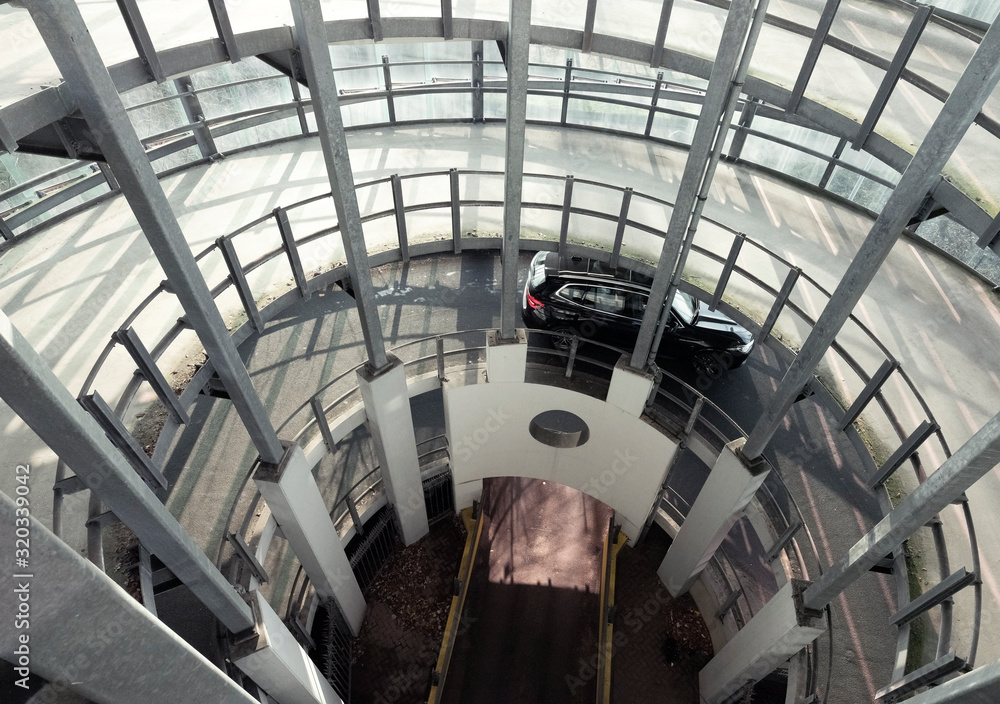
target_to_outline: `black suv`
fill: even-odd
[[[522,299],[522,317],[527,327],[545,329],[566,334],[554,338],[554,344],[561,349],[568,348],[571,335],[599,339],[618,346],[635,344],[653,279],[625,268],[612,269],[600,261],[575,257],[563,262],[555,252],[538,252],[531,262]],[[749,355],[755,342],[751,333],[727,316],[709,310],[708,305],[679,290],[675,296],[670,317],[658,353],[661,358],[689,359],[699,373],[713,377],[741,365]]]

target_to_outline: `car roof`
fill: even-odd
[[[547,256],[545,261],[546,277],[556,276],[565,279],[570,279],[582,282],[604,281],[611,283],[630,285],[648,291],[654,279],[636,271],[620,267],[614,268],[599,260],[585,257],[560,257],[558,253],[550,252]]]

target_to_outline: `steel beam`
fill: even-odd
[[[154,491],[168,488],[168,482],[158,467],[154,465],[142,448],[110,407],[99,394],[96,392],[80,399],[81,405],[88,411],[105,433],[108,438],[118,449],[140,477]]]
[[[659,68],[662,62],[663,51],[670,18],[672,12],[673,0],[663,0],[660,17],[658,21],[656,37],[655,37],[650,59],[650,66],[653,68]]]
[[[873,490],[884,483],[918,448],[926,439],[938,431],[938,425],[924,420],[903,442],[891,456],[868,479],[869,488]]]
[[[208,0],[213,18],[219,38],[225,49],[227,55],[231,63],[238,63],[242,58],[238,48],[235,36],[225,3],[225,0]]]
[[[828,0],[822,13],[793,88],[785,110],[790,113],[795,113],[797,110],[816,65],[820,53],[827,37],[840,4],[840,0]]]
[[[453,250],[455,254],[460,254],[462,250],[461,229],[460,194],[460,190],[459,173],[457,168],[451,168],[449,171],[449,184],[451,211],[451,224],[453,243]]]
[[[484,73],[484,66],[483,62],[484,50],[484,42],[475,40],[472,44],[472,74],[471,78],[472,88],[472,118],[474,123],[482,123],[484,120],[484,97],[483,93]]]
[[[1000,700],[1000,661],[995,661],[915,695],[907,700],[907,704],[994,704]]]
[[[998,213],[991,222],[977,242],[977,245],[982,248],[993,248],[1000,234],[1000,213]]]
[[[18,146],[17,141],[1,119],[0,120],[0,144],[7,152],[12,153],[17,150]]]
[[[760,103],[748,99],[743,105],[739,122],[734,134],[733,140],[727,155],[729,159],[736,160],[740,158],[750,128]]]
[[[383,41],[383,31],[381,17],[379,0],[367,0],[368,19],[370,24],[372,37],[373,41],[377,43]],[[320,28],[325,28],[321,23]],[[295,3],[293,2],[293,8]]]
[[[3,238],[3,240],[8,241],[13,240],[15,236],[10,226],[0,217],[0,238]]]
[[[237,292],[245,312],[255,331],[259,334],[264,331],[264,323],[234,247],[231,238],[221,237],[215,241],[230,273],[230,278]]]
[[[204,113],[197,96],[190,76],[184,76],[174,80],[174,85],[180,98],[180,102],[184,113],[189,123],[193,125],[192,130],[200,152],[203,157],[211,157],[218,154],[218,150],[205,120]]]
[[[613,247],[609,263],[612,269],[618,267],[625,229],[627,225],[627,221],[633,190],[630,186],[624,189],[620,210]]]
[[[746,234],[740,233],[734,239],[728,256],[717,284],[711,301],[709,307],[710,311],[715,311],[722,299],[738,257],[746,238]]]
[[[815,582],[805,594],[806,608],[822,609],[852,583],[929,521],[982,477],[1000,463],[1000,414],[997,414],[910,494]]]
[[[273,212],[277,225],[296,285],[302,296],[303,300],[308,300],[311,296],[311,292],[291,226],[285,209],[278,205]]]
[[[899,362],[893,359],[886,359],[866,385],[838,423],[838,429],[842,431],[855,421],[882,387],[889,377],[899,366]]]
[[[442,24],[442,35],[445,40],[450,40],[454,38],[453,21],[453,9],[452,0],[441,0]]]
[[[16,632],[6,624],[0,647],[0,655],[7,669],[19,661],[17,633],[31,635],[24,651],[30,651],[30,674],[50,683],[44,699],[37,697],[31,701],[85,701],[105,702],[122,700],[123,683],[128,682],[128,699],[146,704],[172,704],[196,691],[199,699],[224,704],[252,704],[256,701],[243,691],[235,682],[166,626],[102,572],[68,546],[39,521],[31,517],[28,523],[31,545],[30,563],[25,570],[5,569],[0,581],[8,608],[14,609],[19,595],[30,596],[30,627]],[[23,516],[10,497],[0,493],[0,520],[12,529]],[[7,701],[22,701],[15,696]]]
[[[262,458],[269,462],[281,458],[282,449],[268,415],[256,392],[188,244],[121,102],[119,95],[90,36],[76,3],[71,0],[26,0],[26,5],[66,83],[65,87],[69,91],[94,134],[151,248],[184,310],[186,318],[198,335]]]
[[[558,252],[561,258],[566,252],[566,247],[568,236],[569,221],[571,214],[571,208],[575,178],[572,174],[565,177],[563,208],[562,209]]]
[[[388,365],[382,328],[378,315],[363,229],[343,122],[321,7],[319,0],[291,0],[295,34],[313,100],[313,107],[345,251],[349,275],[354,286],[356,303],[370,369],[380,369]]]
[[[902,626],[932,608],[940,604],[963,589],[976,581],[977,575],[962,568],[949,576],[893,614],[889,621],[890,625]]]
[[[585,19],[583,31],[582,50],[585,53],[589,53],[591,49],[593,35],[596,15],[597,0],[587,0],[585,15]]]
[[[818,188],[825,190],[837,166],[839,165],[839,161],[848,142],[846,138],[841,138],[838,143],[830,159],[818,184]]]
[[[968,664],[965,660],[957,656],[953,651],[912,672],[903,678],[879,690],[875,696],[875,702],[894,702],[900,697],[926,686],[934,683],[944,677],[967,668]]]
[[[158,83],[163,83],[166,78],[156,50],[138,6],[137,0],[117,0],[118,7],[131,37],[141,62],[146,68],[151,78]]]
[[[146,547],[160,558],[223,623],[234,633],[253,626],[250,610],[209,560],[200,546],[195,543],[110,442],[101,428],[82,408],[6,316],[0,310],[0,367],[5,371],[0,376],[0,396],[11,408],[101,499],[119,518],[127,524]],[[52,0],[36,0],[41,4],[52,5]]]
[[[389,121],[392,125],[396,123],[396,118],[394,100],[392,85],[391,70],[388,56],[384,55],[381,57],[383,76],[386,92],[387,109],[388,113]]]
[[[315,397],[310,398],[310,405],[312,409],[324,443],[330,453],[336,452],[336,442],[334,438],[321,401]]]
[[[761,327],[758,337],[758,343],[761,344],[767,338],[774,326],[794,288],[801,273],[801,268],[795,267],[789,270],[783,283],[782,287],[779,291],[771,308]]]
[[[504,340],[515,340],[518,293],[517,280],[523,180],[531,15],[531,0],[510,0],[506,55],[507,75],[506,112],[506,137],[502,261],[500,334]]]
[[[397,233],[397,239],[399,247],[401,260],[405,263],[409,261],[408,240],[405,205],[401,184],[401,180],[398,174],[392,174],[390,177],[390,182],[394,206],[394,215]]]
[[[652,129],[656,113],[656,108],[659,98],[662,86],[663,73],[661,70],[657,75],[652,95],[646,123],[644,130],[644,136],[649,137]]]
[[[1000,24],[994,24],[988,31],[889,198],[813,328],[751,433],[744,450],[753,459],[761,454],[801,389],[812,379],[814,371],[902,232],[906,223],[926,194],[932,190],[948,160],[1000,78]]]
[[[734,77],[748,65],[753,46],[748,40],[756,0],[735,0],[728,14],[721,38],[719,51],[713,66],[701,111],[692,141],[651,287],[650,294],[630,363],[635,369],[643,368],[655,354],[670,308],[672,293],[678,282],[685,257],[684,250],[689,248],[689,225],[697,226],[698,201],[706,184],[706,173],[710,182],[711,160],[722,119],[730,105],[734,106],[733,93],[738,97],[740,88],[734,85]]]
[[[915,10],[910,23],[874,97],[871,102],[865,117],[852,142],[852,149],[857,150],[862,149],[881,115],[918,41],[932,14],[933,6],[923,5]]]
[[[560,124],[565,125],[567,121],[568,111],[568,104],[570,89],[572,78],[573,63],[572,58],[566,59],[566,65],[564,78],[561,110],[560,119]]]

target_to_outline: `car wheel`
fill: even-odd
[[[562,326],[554,329],[550,339],[554,348],[560,351],[568,351],[571,347],[573,338],[577,335],[576,331],[571,327],[567,326]]]
[[[703,351],[695,354],[692,361],[695,371],[700,375],[714,380],[719,377],[727,370],[719,354],[711,351]]]

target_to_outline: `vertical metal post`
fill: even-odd
[[[119,181],[121,188],[173,290],[185,311],[185,316],[199,337],[262,458],[269,462],[281,458],[282,450],[268,414],[254,388],[171,208],[121,102],[119,95],[88,32],[77,5],[70,0],[29,0],[25,4],[66,82],[66,86],[94,133],[100,148]]]
[[[827,37],[840,4],[840,0],[827,0],[793,88],[786,109],[790,113],[796,113],[805,90],[815,68],[817,60]]]
[[[332,454],[336,449],[336,442],[332,436],[332,432],[321,401],[315,396],[310,398],[310,405],[312,409],[321,434],[328,451]]]
[[[343,239],[349,275],[354,286],[356,302],[370,368],[383,369],[388,363],[382,329],[377,310],[367,251],[346,138],[340,109],[337,89],[319,0],[291,0],[296,38],[310,89],[322,148],[332,189],[332,196],[337,213],[340,232]]]
[[[209,0],[209,3],[213,18],[219,38],[225,49],[228,57],[231,63],[236,63],[240,61],[242,57],[239,51],[227,9],[225,4],[225,0]]]
[[[837,562],[820,577],[804,594],[804,605],[810,609],[821,609],[858,578],[946,507],[976,482],[1000,463],[1000,413],[989,420],[985,425],[871,530],[864,536]]]
[[[755,100],[748,100],[744,102],[739,122],[734,135],[728,154],[728,158],[732,160],[739,160],[750,128],[757,111],[759,103]]]
[[[0,310],[0,367],[5,371],[0,376],[0,396],[23,421],[61,458],[70,462],[75,472],[139,538],[140,542],[158,556],[224,624],[232,632],[242,631],[254,625],[249,609],[212,563],[109,441],[100,427],[82,408],[6,316]],[[33,0],[29,5],[36,10],[35,2],[46,7],[56,4],[51,0]]]
[[[1000,213],[998,213],[984,231],[977,241],[977,245],[982,248],[992,248],[1000,231]]]
[[[653,68],[659,68],[662,62],[662,57],[664,49],[664,44],[672,11],[673,0],[663,0],[662,6],[650,59],[650,66]]]
[[[452,0],[441,0],[442,22],[442,35],[445,40],[450,40],[454,38],[453,23],[453,11]]]
[[[568,111],[568,104],[570,89],[572,78],[572,74],[573,62],[571,57],[566,62],[561,111],[560,124],[565,125],[567,121]]]
[[[565,372],[565,378],[571,378],[579,346],[579,338],[575,334],[572,338]]]
[[[436,345],[437,377],[439,381],[446,381],[445,370],[444,339],[440,336],[435,339]]]
[[[662,86],[663,71],[657,72],[657,74],[646,123],[644,130],[644,136],[649,137],[651,132],[656,114],[656,108],[661,90]]]
[[[888,359],[883,362],[838,423],[838,429],[842,431],[848,427],[860,415],[891,375],[899,366],[899,362],[893,359]]]
[[[109,166],[103,162],[97,162],[98,167],[105,179],[109,188],[112,193],[120,192],[120,187],[117,180]]]
[[[409,261],[408,240],[405,205],[401,185],[401,180],[398,174],[392,174],[390,177],[390,183],[393,197],[395,222],[397,231],[397,239],[400,251],[401,259],[404,263]]]
[[[273,212],[274,216],[293,275],[295,282],[304,301],[310,298],[311,292],[291,226],[285,209],[278,205]]]
[[[596,12],[597,0],[587,0],[585,19],[583,32],[582,47],[583,53],[589,53],[591,49],[593,35],[596,16]]]
[[[506,140],[503,229],[500,334],[504,340],[514,339],[517,316],[517,281],[523,181],[531,9],[531,0],[510,0],[507,48]]]
[[[202,157],[211,157],[219,153],[215,144],[214,139],[205,121],[204,113],[197,96],[190,76],[183,76],[173,81],[176,91],[180,97],[179,101],[188,122],[192,124],[192,130]]]
[[[637,369],[645,368],[651,353],[655,353],[654,340],[662,334],[661,319],[663,312],[669,308],[667,297],[689,225],[709,162],[721,118],[729,102],[733,79],[744,46],[754,10],[755,0],[734,0],[724,27],[719,50],[713,68],[671,216],[641,326],[629,365]]]
[[[230,273],[230,278],[235,288],[250,322],[258,334],[264,332],[264,323],[237,255],[231,239],[226,237],[221,237],[215,241]]]
[[[99,394],[97,392],[79,399],[80,403],[91,415],[108,437],[150,489],[154,491],[168,488],[168,482],[158,467],[154,465],[118,417]]]
[[[841,138],[838,143],[830,159],[818,184],[818,188],[825,190],[828,184],[848,142],[846,138]]]
[[[181,405],[177,396],[133,328],[116,331],[113,336],[117,342],[123,346],[132,358],[143,377],[177,423],[189,423],[189,417],[186,411]]]
[[[384,54],[381,58],[383,75],[386,92],[386,98],[389,121],[392,125],[396,123],[396,118],[392,85],[391,72],[388,56]]]
[[[0,147],[3,147],[8,153],[12,153],[17,150],[18,146],[17,142],[10,130],[4,123],[2,119],[0,119]]]
[[[484,120],[484,98],[483,94],[484,72],[483,58],[484,54],[484,43],[481,41],[476,41],[472,43],[472,74],[471,78],[472,90],[472,118],[474,123],[482,123]]]
[[[459,172],[457,168],[450,168],[449,173],[451,213],[451,223],[453,242],[453,250],[455,254],[460,254],[462,250],[461,229],[460,194]]]
[[[882,113],[919,39],[929,20],[933,10],[933,6],[925,5],[917,8],[877,91],[869,106],[867,113],[852,142],[852,147],[855,151],[863,148]]]
[[[620,254],[622,246],[624,233],[627,223],[628,214],[633,191],[632,187],[625,187],[623,194],[613,247],[609,263],[612,268],[617,268],[619,263]]]
[[[766,340],[783,309],[801,274],[801,269],[796,267],[789,270],[783,283],[762,326],[758,336],[758,343],[761,344]]]
[[[138,7],[137,0],[117,0],[118,7],[134,44],[140,60],[146,68],[151,78],[158,83],[164,83],[166,77],[161,65],[154,45],[149,34],[144,20]]]
[[[367,0],[368,17],[373,41],[377,43],[383,41],[383,34],[380,9],[379,0]]]
[[[746,239],[746,235],[740,232],[734,239],[728,256],[711,301],[709,307],[710,311],[715,311],[723,296],[743,244]]]
[[[903,174],[799,352],[747,440],[744,450],[750,459],[760,455],[781,423],[784,415],[806,383],[811,380],[815,369],[902,232],[905,225],[921,201],[939,180],[941,171],[1000,78],[1000,24],[990,26],[974,55]]]
[[[0,217],[0,235],[5,241],[9,241],[15,238],[13,231],[9,225]]]
[[[565,177],[564,194],[564,198],[562,212],[558,250],[560,257],[564,256],[566,252],[566,246],[568,235],[569,222],[571,214],[571,208],[573,193],[573,188],[575,180],[574,175],[568,175]]]
[[[300,130],[303,135],[309,134],[309,127],[305,109],[303,105],[303,101],[299,76],[305,76],[301,66],[301,56],[299,50],[291,50],[289,53],[289,65],[291,69],[292,76],[289,77],[290,88],[292,93],[300,126]]]

